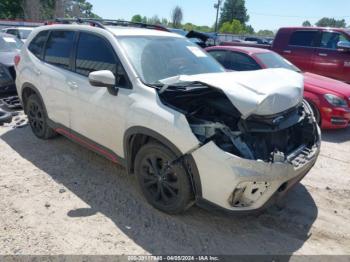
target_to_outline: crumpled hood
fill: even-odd
[[[233,105],[241,112],[243,120],[247,118],[252,114],[264,116],[265,115],[273,115],[287,110],[299,104],[303,99],[303,88],[304,84],[302,75],[293,71],[285,69],[265,69],[263,70],[244,72],[231,72],[204,74],[187,76],[186,75],[161,80],[162,84],[169,85],[182,82],[199,82],[222,90],[230,100]]]

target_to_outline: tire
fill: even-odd
[[[315,118],[318,125],[321,126],[321,116],[320,112],[317,108],[312,102],[308,102],[313,112]]]
[[[140,187],[146,199],[152,206],[161,211],[170,214],[178,214],[183,212],[189,208],[193,203],[193,195],[190,180],[184,167],[181,163],[175,165],[169,168],[166,168],[166,164],[177,158],[176,155],[169,149],[163,145],[158,143],[150,143],[143,146],[136,155],[135,162],[135,172]]]
[[[0,125],[3,125],[5,123],[10,123],[12,120],[12,114],[8,112],[4,111],[0,109]]]
[[[31,94],[26,102],[26,110],[28,117],[29,123],[34,134],[34,135],[40,139],[49,139],[55,137],[57,134],[53,129],[48,126],[48,120],[46,111],[44,107],[44,106],[39,98],[36,94]]]

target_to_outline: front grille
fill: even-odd
[[[17,79],[16,78],[16,73],[15,68],[16,67],[12,66],[8,68],[10,74],[13,80]]]

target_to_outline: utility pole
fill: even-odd
[[[214,4],[214,8],[217,9],[216,17],[215,28],[215,33],[217,33],[218,29],[218,20],[219,12],[221,4],[221,1],[223,0],[218,0],[217,4]]]

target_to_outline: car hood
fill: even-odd
[[[295,106],[301,102],[303,98],[303,88],[304,84],[302,75],[293,71],[284,69],[263,69],[263,70],[244,72],[228,72],[193,75],[183,75],[159,81],[165,85],[160,92],[163,92],[168,86],[183,82],[198,82],[222,90],[226,95],[234,106],[241,112],[243,120],[254,114],[263,116],[277,114],[287,110]]]
[[[350,85],[343,82],[326,77],[320,75],[309,73],[308,72],[303,74],[304,75],[305,83],[305,87],[307,90],[308,85],[314,86],[320,88],[336,93],[345,95],[346,97],[350,97]]]
[[[14,64],[14,57],[20,52],[18,51],[14,51],[10,52],[0,52],[0,64],[2,64],[6,66],[13,66]]]

